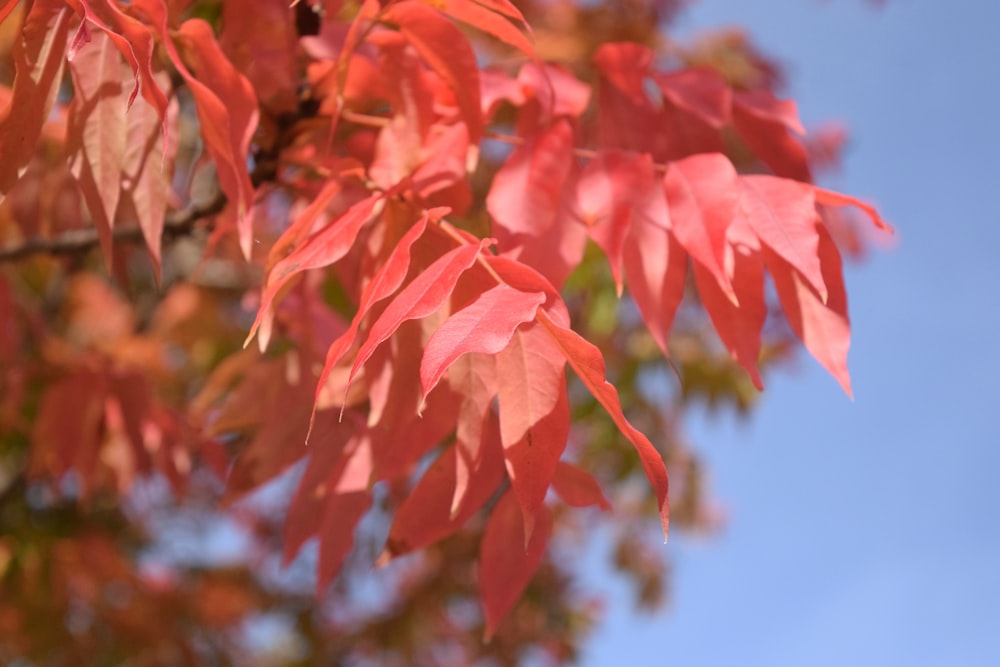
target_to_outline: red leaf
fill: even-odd
[[[332,223],[316,232],[290,254],[275,264],[268,275],[266,286],[262,295],[257,317],[244,344],[245,347],[256,333],[279,291],[295,275],[303,271],[329,266],[342,258],[352,247],[362,226],[379,212],[384,201],[384,194],[376,193],[356,203]],[[303,213],[303,217],[318,215],[317,207],[312,207]],[[267,342],[265,333],[262,329],[261,347],[265,349]]]
[[[815,198],[817,203],[825,205],[838,206],[855,206],[865,212],[879,229],[885,231],[892,233],[894,229],[883,220],[874,207],[859,200],[853,197],[819,187],[814,187]]]
[[[810,183],[811,177],[806,149],[801,141],[790,133],[804,134],[794,100],[777,100],[769,90],[735,92],[733,96],[733,122],[736,129],[756,155],[779,176]]]
[[[604,43],[596,51],[593,58],[603,77],[633,104],[640,107],[650,105],[650,100],[644,85],[644,80],[648,73],[653,60],[653,51],[646,46],[630,42]]]
[[[740,177],[740,208],[744,218],[762,242],[796,269],[818,293],[822,299],[826,299],[826,288],[823,282],[818,250],[819,238],[816,224],[817,216],[812,186],[789,179],[762,175]]]
[[[494,178],[487,199],[487,207],[495,223],[511,233],[539,236],[555,223],[564,185],[571,171],[573,159],[573,130],[568,120],[560,119],[513,151]]]
[[[541,327],[536,325],[520,329],[514,333],[509,345],[496,358],[500,432],[508,474],[525,518],[525,541],[529,538],[534,526],[536,515],[543,503],[569,435],[569,412],[564,369],[565,363],[558,348]]]
[[[670,163],[664,179],[665,192],[669,204],[672,229],[679,242],[692,257],[709,271],[728,298],[736,300],[732,283],[725,269],[725,261],[727,249],[726,232],[736,213],[738,201],[738,176],[731,162],[722,154],[701,154]]]
[[[409,270],[411,249],[416,240],[423,235],[429,218],[438,219],[447,212],[442,209],[436,209],[421,217],[400,239],[387,259],[364,289],[356,312],[347,331],[332,343],[327,352],[325,363],[317,385],[316,398],[318,398],[332,369],[354,343],[362,321],[367,315],[373,305],[395,292],[403,282]]]
[[[254,3],[252,11],[248,11],[243,3],[222,3],[222,32],[220,38],[223,47],[237,69],[245,74],[252,81],[260,101],[276,112],[293,111],[297,108],[296,87],[298,76],[296,56],[297,40],[293,18],[295,12],[290,12],[288,0],[265,0]]]
[[[817,224],[819,239],[819,255],[828,292],[825,302],[794,268],[772,253],[768,260],[768,266],[789,325],[810,352],[838,381],[848,396],[853,396],[847,366],[847,355],[850,343],[850,327],[847,306],[847,297],[843,280],[840,254],[828,232],[822,225]]]
[[[78,29],[85,33],[90,22],[102,29],[114,44],[131,68],[134,84],[128,100],[128,107],[131,108],[137,93],[141,92],[143,97],[156,111],[158,116],[163,124],[161,128],[164,142],[169,144],[169,135],[165,124],[168,101],[153,71],[153,55],[156,48],[149,27],[125,13],[111,0],[71,0],[71,4],[83,20]],[[75,52],[71,52],[69,57],[72,61]]]
[[[590,87],[576,78],[567,67],[553,64],[539,64],[535,62],[528,62],[519,71],[518,80],[522,88],[535,93],[527,98],[533,97],[539,104],[540,118],[534,118],[535,122],[541,120],[545,126],[560,117],[579,118],[585,111],[589,104],[591,93]],[[530,122],[526,125],[534,128],[534,123]],[[523,126],[525,118],[521,118]]]
[[[687,268],[687,255],[669,227],[669,216],[663,191],[659,187],[648,192],[648,198],[638,209],[646,213],[635,216],[623,250],[623,257],[629,290],[651,335],[665,355],[669,356],[667,344],[671,327],[677,310],[683,298]]]
[[[357,436],[349,438],[342,433],[338,433],[333,440],[320,442],[309,448],[310,458],[286,514],[283,535],[283,564],[288,565],[307,540],[319,532],[324,518],[324,509],[330,496],[334,494],[343,472],[347,458],[360,444]],[[356,424],[349,419],[340,427],[345,431],[352,431]]]
[[[694,264],[694,275],[701,300],[720,338],[737,362],[747,371],[756,387],[761,390],[763,386],[757,367],[761,344],[761,332],[768,312],[764,298],[764,273],[759,241],[743,220],[738,220],[729,227],[726,265],[729,269],[738,302],[734,304],[719,288],[714,276],[698,263]]]
[[[475,54],[468,40],[456,26],[442,16],[438,11],[418,2],[404,1],[390,6],[384,13],[384,20],[395,23],[428,65],[443,78],[453,92],[463,120],[468,128],[470,143],[477,145],[482,135],[483,127],[479,96],[478,67]]]
[[[729,123],[731,115],[732,95],[729,87],[719,73],[713,69],[705,67],[691,67],[667,73],[657,73],[653,77],[665,98],[675,106],[692,114],[712,127],[717,129]]]
[[[221,50],[208,23],[200,19],[191,19],[185,22],[177,32],[178,37],[198,74],[193,76],[182,59],[169,33],[166,8],[162,0],[135,0],[132,5],[149,16],[172,62],[185,81],[194,100],[206,149],[216,165],[219,183],[231,206],[235,206],[236,225],[241,248],[245,257],[249,258],[252,244],[254,190],[247,167],[249,145],[256,128],[259,114],[257,98],[250,82],[232,66]]]
[[[541,563],[552,531],[552,517],[547,508],[542,506],[537,514],[536,525],[526,549],[520,549],[525,531],[522,517],[513,493],[509,491],[503,495],[494,508],[487,523],[480,550],[479,565],[479,582],[486,622],[484,641],[488,641],[520,597]]]
[[[5,110],[0,113],[0,174],[0,194],[6,194],[18,179],[23,168],[32,157],[42,128],[55,102],[62,77],[70,14],[61,0],[36,0],[28,11],[13,49],[14,78],[10,101]]]
[[[494,453],[502,465],[502,445],[499,439],[499,427],[491,407],[496,391],[495,357],[473,353],[460,358],[450,367],[447,381],[450,388],[460,401],[455,425],[456,468],[454,493],[450,505],[450,511],[453,515],[462,504],[467,493],[471,491],[470,485],[477,472],[486,460],[489,453]]]
[[[351,370],[348,383],[353,379],[360,368],[380,344],[389,338],[404,321],[425,317],[438,309],[452,292],[459,278],[475,261],[482,249],[491,244],[493,239],[486,239],[477,244],[463,245],[455,248],[439,258],[402,290],[390,303],[373,325],[368,337],[359,351]]]
[[[353,546],[355,529],[363,516],[371,505],[372,498],[368,490],[342,494],[332,494],[326,502],[320,533],[319,559],[317,565],[318,575],[317,590],[322,591],[330,584],[339,571],[345,558]]]
[[[481,3],[474,0],[441,0],[440,7],[445,13],[462,22],[475,27],[512,46],[531,58],[536,58],[533,43],[524,33],[531,34],[530,27],[515,7],[506,2],[499,1],[490,3],[485,2]],[[521,25],[517,28],[507,17],[513,18]],[[487,9],[484,4],[494,5]]]
[[[428,395],[452,363],[462,355],[473,352],[496,354],[506,347],[518,326],[533,319],[537,309],[546,299],[544,294],[536,292],[526,293],[501,284],[483,293],[469,305],[452,315],[438,328],[427,342],[423,354],[420,372],[424,396]]]
[[[482,464],[472,471],[469,480],[469,493],[464,495],[460,505],[453,512],[452,505],[456,482],[457,451],[455,447],[448,448],[426,471],[398,509],[389,532],[386,549],[389,556],[395,556],[417,550],[452,534],[461,528],[472,515],[479,510],[496,490],[504,478],[504,469],[498,442],[495,447],[486,448]]]
[[[120,205],[130,206],[128,215],[133,216],[138,222],[151,257],[156,278],[160,279],[160,266],[162,231],[173,168],[176,145],[165,146],[164,137],[170,135],[170,126],[176,124],[177,102],[167,106],[166,116],[161,120],[154,108],[145,104],[134,106],[126,116],[126,131],[125,152],[123,158],[123,195]],[[166,84],[169,80],[167,73],[159,72],[158,79]]]
[[[599,350],[571,329],[557,324],[543,311],[539,311],[538,320],[546,329],[566,359],[595,398],[608,412],[614,422],[635,447],[647,476],[654,488],[658,503],[664,535],[668,533],[669,519],[667,471],[661,455],[645,436],[630,424],[623,413],[616,389],[606,380],[604,360]]]
[[[74,85],[74,96],[69,115],[69,138],[72,145],[71,167],[98,231],[107,264],[111,265],[112,255],[111,236],[119,201],[126,134],[126,110],[128,102],[122,82],[125,66],[111,41],[104,32],[99,32],[92,35],[91,43],[69,62]]]
[[[595,505],[606,511],[611,510],[611,505],[607,500],[602,491],[598,482],[590,473],[575,465],[564,461],[560,461],[552,481],[553,490],[568,504],[575,507],[586,507]]]
[[[622,289],[622,263],[625,239],[632,221],[634,208],[641,198],[646,198],[655,185],[651,158],[647,155],[638,155],[616,151],[601,151],[596,158],[590,160],[581,174],[576,188],[577,192],[576,202],[579,216],[588,227],[590,236],[605,253],[619,294]]]

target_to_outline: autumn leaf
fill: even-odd
[[[727,248],[726,234],[728,227],[735,216],[738,203],[738,176],[730,161],[722,154],[703,154],[670,163],[664,178],[664,186],[671,216],[671,228],[678,241],[691,257],[711,274],[727,298],[737,301],[731,279],[725,268]]]
[[[546,315],[545,311],[539,311],[537,319],[550,335],[562,354],[597,401],[606,409],[619,430],[635,447],[643,467],[654,489],[657,499],[664,536],[668,535],[669,517],[667,472],[662,457],[646,436],[632,426],[624,415],[616,389],[607,381],[604,360],[599,350],[571,329],[559,325]]]
[[[62,0],[37,0],[31,6],[23,20],[19,38],[14,45],[14,79],[10,103],[0,114],[0,171],[0,196],[5,195],[21,175],[23,169],[32,156],[43,126],[55,102],[64,67],[70,15]]]
[[[353,379],[362,365],[370,358],[376,347],[389,338],[404,321],[424,317],[436,311],[450,294],[462,273],[474,263],[481,250],[492,243],[493,239],[485,239],[480,244],[459,246],[440,257],[403,289],[389,304],[373,325],[352,366],[348,383]]]
[[[525,529],[520,510],[512,491],[508,491],[500,499],[491,512],[480,548],[478,576],[486,622],[484,640],[488,641],[495,633],[504,619],[514,606],[542,561],[552,530],[552,514],[543,506],[537,514],[535,528],[526,547],[522,546]]]
[[[421,367],[421,379],[424,395],[428,395],[452,363],[463,354],[476,352],[495,355],[506,347],[518,326],[533,319],[537,309],[546,299],[545,295],[537,292],[527,293],[514,289],[503,283],[481,294],[470,304],[450,317],[434,333],[425,345]]]

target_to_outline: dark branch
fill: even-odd
[[[19,261],[39,254],[58,255],[74,255],[86,253],[99,245],[99,237],[95,228],[68,231],[52,238],[35,238],[0,249],[0,263]],[[219,193],[209,202],[167,215],[163,227],[162,237],[166,240],[190,234],[199,221],[222,211],[227,201],[223,194]],[[112,232],[113,243],[140,243],[145,241],[140,227],[116,227]]]

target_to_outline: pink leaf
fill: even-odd
[[[669,356],[668,347],[669,333],[677,310],[683,298],[687,268],[687,255],[668,226],[669,221],[664,194],[660,191],[651,193],[652,201],[643,208],[654,213],[655,217],[648,215],[639,215],[635,217],[623,249],[623,257],[628,288],[650,333],[664,354]]]
[[[462,22],[475,27],[510,45],[530,57],[535,58],[534,46],[525,33],[530,34],[530,28],[516,8],[505,2],[488,3],[496,6],[488,8],[482,3],[472,0],[442,0],[441,8],[445,13]],[[520,27],[514,25],[506,16],[495,12],[505,12],[519,22]]]
[[[620,431],[635,447],[646,474],[653,486],[657,499],[663,531],[666,538],[669,525],[668,487],[667,472],[662,457],[646,436],[632,426],[624,415],[616,389],[606,379],[604,360],[601,351],[572,330],[556,323],[540,310],[537,319],[546,329],[566,359],[595,398],[605,408]]]
[[[74,85],[74,97],[69,116],[69,130],[74,153],[71,159],[71,167],[99,233],[107,265],[111,265],[111,231],[114,225],[120,195],[126,132],[126,110],[128,103],[122,81],[125,67],[118,52],[105,33],[97,32],[92,35],[91,43],[69,62]]]
[[[733,124],[740,135],[758,157],[779,176],[806,182],[811,181],[807,152],[802,142],[790,133],[804,134],[794,101],[776,99],[769,90],[734,92],[733,101]]]
[[[843,280],[840,254],[825,227],[818,225],[819,239],[819,253],[828,294],[825,303],[794,268],[773,255],[769,259],[768,266],[789,325],[812,355],[837,379],[848,396],[852,396],[849,374],[847,368],[847,355],[850,343],[850,327],[847,306],[847,297]]]
[[[330,224],[316,232],[290,254],[275,264],[268,276],[267,283],[263,293],[257,317],[243,346],[245,346],[253,337],[281,288],[295,275],[304,271],[328,266],[338,261],[351,249],[362,226],[380,211],[384,201],[383,194],[373,194],[350,207],[347,211]],[[318,214],[318,211],[307,210],[302,216]],[[265,347],[267,341],[262,340],[261,345]]]
[[[373,325],[368,337],[359,351],[351,370],[348,383],[354,378],[360,368],[380,344],[389,338],[404,321],[425,317],[438,309],[452,292],[459,278],[475,261],[481,250],[492,243],[493,239],[486,239],[475,245],[470,244],[457,247],[439,258],[420,274],[394,298]]]
[[[837,206],[855,206],[865,212],[879,229],[885,231],[892,233],[893,229],[890,225],[883,220],[874,207],[859,200],[853,197],[819,187],[814,187],[815,198],[817,203],[826,205]]]
[[[569,434],[569,412],[564,369],[565,363],[558,348],[542,327],[536,325],[520,329],[514,333],[509,345],[496,358],[500,432],[509,478],[525,517],[526,541],[534,527],[536,515],[542,505]]]
[[[322,591],[330,584],[339,571],[354,542],[354,533],[358,524],[371,505],[372,497],[368,490],[341,494],[332,494],[326,502],[319,538],[320,545],[317,566],[318,573],[317,590]]]
[[[501,284],[483,293],[470,304],[450,317],[434,332],[424,348],[420,372],[424,395],[428,395],[452,363],[463,354],[474,352],[496,354],[506,347],[518,326],[533,319],[537,309],[546,299],[544,294],[536,292],[526,293]]]
[[[761,344],[761,332],[768,312],[764,298],[764,273],[759,241],[744,221],[739,220],[730,227],[728,237],[727,264],[738,301],[734,304],[721,290],[713,275],[697,262],[694,266],[694,273],[701,301],[710,318],[717,333],[733,357],[747,372],[758,389],[762,389],[763,385],[757,367]]]
[[[712,127],[718,129],[730,122],[732,98],[730,88],[718,72],[713,69],[705,67],[690,67],[672,72],[655,74],[654,78],[665,98],[675,106],[694,115]]]
[[[740,207],[743,217],[763,243],[795,268],[817,292],[822,299],[826,299],[826,288],[823,281],[818,251],[819,238],[816,223],[817,218],[813,189],[810,185],[789,179],[760,175],[740,177]]]
[[[539,236],[555,223],[564,184],[571,172],[573,156],[573,131],[569,121],[561,119],[514,150],[494,178],[487,199],[487,207],[495,222],[509,232]]]
[[[664,186],[669,206],[673,232],[680,243],[693,259],[702,264],[715,279],[724,293],[732,300],[736,299],[732,283],[725,269],[725,260],[727,249],[726,232],[736,213],[738,200],[738,177],[732,163],[722,154],[700,154],[670,163],[664,179]]]

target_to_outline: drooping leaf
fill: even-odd
[[[447,212],[442,209],[437,209],[419,218],[397,243],[385,263],[381,266],[363,291],[357,310],[348,329],[332,343],[328,350],[316,391],[317,400],[332,369],[354,343],[362,321],[367,315],[373,305],[392,294],[399,288],[406,276],[410,265],[410,255],[413,244],[423,235],[429,218],[438,218]]]
[[[258,101],[252,85],[225,57],[208,23],[201,19],[188,19],[175,34],[198,75],[192,74],[177,48],[167,24],[167,9],[162,0],[135,0],[132,6],[147,15],[174,65],[185,81],[194,101],[206,149],[215,164],[220,187],[235,211],[233,215],[240,245],[245,257],[249,259],[253,238],[253,219],[254,189],[247,166],[250,143],[259,119]]]
[[[739,91],[733,94],[733,123],[737,131],[757,156],[779,176],[810,183],[812,178],[805,146],[795,135],[801,135],[805,133],[798,116],[797,108],[793,100],[779,100],[768,90]]]
[[[818,223],[819,253],[824,282],[829,293],[824,301],[802,276],[790,265],[765,248],[765,254],[770,254],[768,266],[786,318],[792,329],[812,355],[836,378],[848,396],[853,396],[847,366],[847,355],[850,344],[850,327],[840,254],[828,231]]]
[[[587,341],[574,331],[553,321],[545,312],[540,310],[536,318],[550,335],[562,354],[594,397],[605,408],[620,431],[635,447],[643,467],[654,489],[660,514],[664,536],[668,535],[669,517],[667,472],[662,457],[646,436],[632,426],[623,413],[617,391],[607,380],[604,361],[599,349]]]
[[[798,271],[825,301],[827,291],[823,282],[818,250],[819,239],[816,223],[817,216],[812,186],[794,180],[763,175],[740,176],[740,207],[742,215],[758,238]]]
[[[639,201],[650,196],[649,192],[660,185],[654,180],[651,158],[647,155],[638,155],[616,151],[601,151],[583,170],[577,183],[576,205],[580,216],[588,227],[589,235],[605,253],[619,294],[623,285],[622,265],[625,241]]]
[[[400,555],[418,549],[450,535],[461,528],[472,515],[480,509],[499,486],[505,475],[500,445],[496,442],[494,447],[486,447],[481,465],[472,470],[468,483],[470,492],[463,496],[459,506],[453,512],[452,505],[456,482],[457,451],[454,446],[445,450],[426,471],[398,509],[389,532],[386,549],[390,556]]]
[[[447,377],[448,385],[459,399],[455,428],[456,467],[454,492],[449,510],[453,516],[463,504],[466,494],[472,490],[471,484],[479,469],[485,462],[488,454],[487,449],[492,448],[502,466],[502,445],[499,439],[499,427],[491,406],[496,392],[496,372],[494,356],[472,353],[459,358],[452,364]]]
[[[662,189],[657,188],[648,192],[648,197],[639,205],[623,249],[623,258],[628,288],[650,333],[664,354],[669,356],[668,345],[669,333],[677,310],[683,298],[687,265],[687,255],[674,235],[669,224],[670,217]]]
[[[351,249],[362,226],[378,213],[384,203],[384,195],[376,193],[356,203],[334,221],[313,234],[305,242],[284,258],[276,263],[268,275],[267,283],[263,292],[257,317],[246,340],[245,345],[253,338],[278,293],[294,275],[307,270],[328,266],[338,261]],[[302,215],[318,215],[319,210],[311,209]],[[262,335],[261,346],[265,348],[267,342]]]
[[[575,507],[597,506],[604,511],[611,511],[611,505],[606,498],[597,481],[590,473],[575,465],[565,461],[560,461],[552,481],[553,490],[568,504]]]
[[[712,127],[718,129],[729,123],[731,118],[732,95],[729,87],[719,73],[707,67],[691,67],[665,73],[656,73],[653,77],[664,97],[677,107],[694,115]]]
[[[520,509],[512,490],[503,495],[494,508],[487,523],[480,550],[478,576],[486,624],[484,640],[489,640],[495,633],[504,619],[514,606],[540,565],[552,531],[552,517],[547,508],[542,506],[537,514],[535,527],[525,549],[523,539],[525,529]]]
[[[328,586],[339,572],[344,561],[354,544],[354,534],[358,524],[371,505],[372,497],[369,491],[357,491],[348,493],[334,493],[329,496],[324,510],[319,539],[319,558],[317,564],[317,590],[322,591]]]
[[[389,304],[373,325],[367,339],[360,349],[351,370],[349,382],[381,343],[388,339],[404,321],[424,317],[437,310],[452,291],[460,275],[472,265],[483,248],[492,243],[493,239],[485,239],[481,243],[464,245],[455,248],[439,258],[402,290]]]
[[[508,474],[511,484],[525,517],[525,540],[529,539],[534,527],[536,516],[543,503],[569,435],[569,411],[564,370],[565,362],[558,348],[542,327],[535,325],[516,330],[508,346],[496,356],[497,393],[500,416],[500,432]]]
[[[443,0],[440,4],[436,3],[445,13],[460,21],[485,32],[517,49],[529,57],[536,58],[533,44],[528,36],[532,31],[517,8],[503,0],[481,3],[474,0]],[[519,25],[515,26],[509,19],[514,19]]]
[[[99,233],[106,263],[110,266],[112,258],[111,237],[120,196],[126,134],[126,110],[128,102],[122,81],[125,67],[117,50],[105,33],[98,31],[93,34],[87,47],[79,51],[69,64],[74,86],[74,96],[69,118],[70,141],[74,153],[71,159],[71,167]]]
[[[462,118],[467,127],[470,141],[474,145],[478,144],[483,132],[483,122],[480,108],[478,70],[475,54],[468,40],[457,27],[441,15],[437,10],[417,1],[403,1],[390,6],[383,14],[384,20],[395,23],[428,65],[444,79],[453,93]]]
[[[664,186],[669,207],[672,231],[683,248],[714,277],[721,290],[732,300],[736,299],[731,280],[725,269],[725,260],[727,251],[726,232],[735,215],[738,202],[738,176],[731,162],[722,154],[704,154],[689,157],[669,164],[664,180]]]
[[[528,293],[500,284],[482,294],[469,305],[451,316],[438,328],[427,342],[423,354],[420,373],[424,394],[429,394],[452,363],[464,354],[476,352],[495,355],[506,347],[518,326],[533,319],[537,309],[546,299],[544,294],[536,292]]]
[[[122,166],[122,197],[120,204],[126,207],[138,222],[153,263],[154,273],[159,280],[160,274],[161,244],[164,219],[170,188],[176,144],[165,144],[164,136],[170,136],[170,128],[177,123],[177,103],[175,101],[167,107],[165,118],[161,119],[154,108],[147,104],[134,105],[126,116],[125,148]],[[170,77],[164,72],[158,72],[155,77],[166,88]]]
[[[55,102],[64,69],[70,14],[61,0],[37,0],[31,6],[23,20],[19,37],[13,44],[14,76],[10,102],[0,114],[0,194],[5,195],[19,178],[25,165],[32,157],[44,123]]]
[[[487,199],[487,207],[494,221],[510,233],[539,236],[555,223],[564,185],[571,171],[573,155],[573,130],[568,120],[560,119],[513,151],[494,178]]]
[[[738,219],[730,225],[727,235],[727,261],[737,300],[734,304],[719,287],[713,275],[697,262],[693,268],[699,295],[717,333],[733,357],[748,373],[757,389],[764,388],[757,367],[761,344],[761,332],[768,312],[764,298],[764,265],[759,241],[744,219]]]

